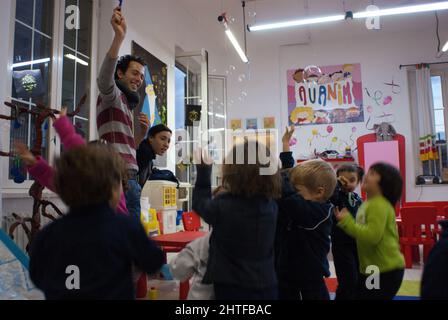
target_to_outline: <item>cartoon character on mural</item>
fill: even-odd
[[[298,83],[299,83],[303,82],[304,78],[303,73],[304,69],[297,69],[294,74],[293,77],[294,81]]]
[[[317,110],[316,112],[315,110],[314,116],[315,118],[314,123],[319,124],[326,124],[330,123],[329,113],[327,111],[323,110]]]
[[[330,117],[333,123],[345,123],[346,121],[346,112],[344,109],[338,108],[331,111]]]
[[[359,108],[355,106],[353,106],[348,109],[347,108],[346,114],[347,122],[351,122],[354,120],[352,119],[357,119],[360,115],[361,113]]]
[[[312,123],[314,119],[314,115],[313,108],[309,107],[296,107],[291,114],[290,119],[292,123],[300,125],[301,124],[308,124]]]

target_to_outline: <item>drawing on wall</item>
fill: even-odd
[[[230,126],[232,130],[242,129],[242,120],[240,119],[232,119],[231,122]]]
[[[265,117],[264,120],[264,128],[267,129],[274,129],[276,126],[275,121],[275,117]]]
[[[257,130],[258,128],[258,122],[256,118],[251,118],[253,119],[246,119],[246,129],[252,129]]]
[[[140,112],[147,114],[150,121],[150,127],[162,123],[166,125],[167,123],[167,65],[133,41],[132,44],[132,54],[143,58],[147,64],[145,67],[145,81],[139,91],[140,98],[140,102],[136,109],[135,116]]]
[[[364,121],[361,69],[360,64],[346,64],[330,66],[316,67],[322,73],[316,74],[312,74],[306,73],[304,69],[290,70],[287,71],[289,125],[309,125],[339,123],[360,122]]]

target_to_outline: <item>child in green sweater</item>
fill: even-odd
[[[370,168],[363,182],[362,187],[367,194],[368,200],[360,207],[355,221],[346,208],[340,212],[336,207],[335,212],[339,227],[356,240],[361,275],[359,279],[356,298],[363,300],[377,299],[382,300],[392,300],[400,288],[404,272],[404,258],[400,251],[399,240],[395,216],[394,206],[400,199],[403,183],[400,173],[395,167],[385,163],[375,163]],[[372,274],[378,272],[380,274]]]

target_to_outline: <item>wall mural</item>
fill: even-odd
[[[307,68],[287,71],[288,109],[289,125],[313,125],[320,124],[341,123],[364,122],[364,117],[361,73],[361,68],[360,64],[345,64],[341,65]]]

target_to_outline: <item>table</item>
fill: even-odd
[[[189,243],[198,238],[205,236],[208,232],[196,231],[181,231],[176,233],[166,234],[160,235],[152,237],[151,239],[158,243],[160,246],[175,247],[181,249],[185,247]]]
[[[196,231],[183,231],[170,234],[165,234],[152,237],[150,238],[158,244],[164,249],[166,247],[171,249],[164,252],[178,252],[182,250],[187,244],[193,241],[198,238],[205,236],[208,232]],[[189,288],[189,279],[180,283],[179,290],[179,300],[186,300],[188,294]],[[174,247],[175,251],[172,250]]]

